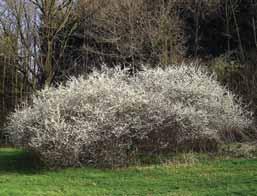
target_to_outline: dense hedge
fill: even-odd
[[[34,152],[47,165],[51,167],[70,166],[85,164],[90,164],[106,166],[125,165],[135,158],[139,153],[150,153],[171,152],[179,150],[216,150],[221,142],[240,141],[250,137],[252,123],[251,114],[243,108],[233,94],[219,84],[212,75],[206,73],[202,68],[198,67],[181,65],[164,68],[146,69],[132,76],[125,70],[117,69],[104,69],[100,72],[95,71],[86,78],[82,77],[71,79],[65,86],[61,85],[57,88],[46,88],[34,95],[32,105],[25,105],[10,116],[8,130],[11,136],[12,141],[17,147],[21,147]]]

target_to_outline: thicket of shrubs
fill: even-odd
[[[35,153],[45,164],[51,167],[70,166],[76,166],[82,164],[91,164],[99,166],[120,166],[128,164],[139,154],[154,154],[184,150],[203,150],[210,151],[217,150],[220,143],[247,140],[253,134],[251,113],[246,111],[238,99],[229,91],[218,83],[213,75],[209,74],[200,67],[180,65],[165,68],[145,69],[133,75],[126,69],[102,69],[102,71],[95,71],[87,77],[72,78],[66,85],[61,85],[57,88],[52,87],[43,89],[33,96],[31,105],[24,105],[9,117],[9,124],[7,128],[10,134],[13,143],[18,147],[24,148]]]
[[[70,20],[56,38],[56,58],[59,58],[58,46],[60,46],[65,35],[70,29],[74,28],[74,31],[69,36],[65,53],[70,55],[63,55],[63,60],[64,66],[70,63],[74,65],[74,60],[81,66],[96,66],[104,62],[109,65],[116,64],[120,62],[134,64],[140,63],[165,64],[173,63],[187,57],[193,57],[197,58],[206,57],[216,57],[232,51],[236,51],[243,62],[247,61],[247,55],[250,50],[256,50],[256,2],[249,0],[244,1],[218,0],[188,0],[180,1],[140,0],[136,1],[128,0],[101,0],[89,1],[79,0],[75,4]]]

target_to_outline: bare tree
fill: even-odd
[[[9,16],[6,18],[2,17],[0,20],[3,28],[6,30],[7,24],[12,26],[11,29],[18,36],[18,63],[17,67],[24,75],[32,89],[37,89],[38,87],[42,87],[46,85],[50,85],[54,80],[55,72],[57,69],[58,63],[58,59],[56,55],[53,55],[54,51],[54,42],[58,34],[65,26],[71,16],[73,2],[70,0],[57,1],[59,0],[29,0],[25,1],[17,0],[4,0],[5,12],[5,16]],[[65,42],[68,38],[69,32],[63,39],[61,48],[65,47]],[[61,56],[62,52],[58,55]]]

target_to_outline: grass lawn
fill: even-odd
[[[38,195],[55,196],[97,195],[101,196],[108,195],[149,195],[192,196],[201,196],[203,195],[216,196],[246,195],[244,196],[257,195],[257,159],[245,160],[247,159],[227,160],[205,160],[192,164],[167,164],[146,166],[142,167],[136,166],[124,169],[109,170],[105,170],[89,168],[76,168],[64,169],[57,171],[51,171],[44,169],[36,169],[31,162],[27,154],[19,150],[3,148],[0,151],[0,196],[11,195],[15,196]]]

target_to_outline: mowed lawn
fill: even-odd
[[[35,168],[28,155],[21,150],[2,148],[0,151],[0,196],[10,195],[17,196],[21,195],[24,196],[29,195],[34,196],[38,195],[55,196],[74,196],[79,195],[83,196],[88,195],[93,196],[97,195],[101,196],[108,195],[129,195],[156,196],[160,195],[189,196],[200,196],[204,195],[215,196],[229,196],[234,195],[257,196],[257,159],[245,160],[240,159],[236,160],[222,160],[202,161],[192,164],[169,164],[141,166],[134,166],[130,168],[122,169],[105,169],[105,170],[89,168],[72,168],[55,171],[50,171],[45,169]]]

